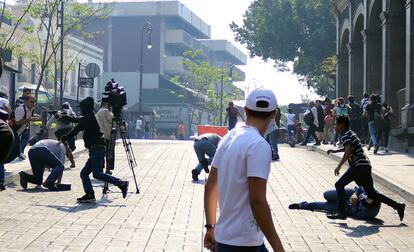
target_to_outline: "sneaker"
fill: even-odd
[[[192,177],[193,181],[198,181],[199,179],[198,178],[198,174],[196,169],[194,169],[190,172],[192,172]]]
[[[272,161],[278,161],[280,158],[281,157],[277,154],[272,157]]]
[[[6,189],[3,183],[0,183],[0,191],[2,191],[6,190]]]
[[[123,198],[125,199],[127,195],[129,183],[128,181],[123,181],[122,180],[121,185],[117,186],[121,189]]]
[[[321,142],[317,142],[313,145],[316,146],[320,146],[321,144]]]
[[[20,184],[23,189],[27,189],[27,182],[26,173],[23,171],[22,171],[18,174],[20,174]]]
[[[42,185],[43,187],[47,188],[51,191],[59,191],[59,190],[55,183],[49,181],[45,181]]]
[[[203,168],[206,174],[207,173],[208,174],[209,173],[209,169],[208,166],[207,166],[203,167]]]
[[[375,146],[375,148],[373,152],[375,154],[377,154],[379,147],[379,145]]]
[[[306,146],[308,144],[305,143],[301,143],[300,146]]]
[[[72,163],[70,166],[70,168],[75,168],[75,166],[76,168],[75,163]]]
[[[335,212],[331,214],[329,214],[326,216],[330,219],[337,219],[346,220],[347,216],[346,217],[346,213],[342,212]]]
[[[291,204],[287,207],[290,209],[301,209],[301,203],[294,203],[292,204]]]
[[[386,146],[384,149],[386,153],[389,153],[389,150]]]
[[[23,153],[22,152],[19,156],[19,159],[24,160],[26,159],[26,155]]]
[[[400,218],[400,221],[402,221],[404,217],[404,213],[406,205],[403,203],[399,203],[397,209],[396,209]]]
[[[95,198],[94,193],[88,193],[86,194],[80,198],[77,198],[77,201],[80,203],[91,203],[95,202]]]

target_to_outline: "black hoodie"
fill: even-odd
[[[86,148],[90,150],[99,147],[105,147],[105,144],[103,134],[100,129],[100,127],[96,119],[94,112],[93,113],[94,102],[93,98],[89,97],[81,101],[79,105],[83,115],[78,121],[78,123],[72,130],[62,137],[62,140],[70,139],[72,137],[77,135],[80,131],[84,131],[83,136],[84,143]]]

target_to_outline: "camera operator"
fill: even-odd
[[[5,172],[4,168],[4,164],[12,149],[14,141],[14,136],[13,132],[6,121],[8,119],[9,115],[6,111],[1,108],[0,109],[0,142],[2,143],[2,147],[0,149],[0,191],[6,190],[5,189],[3,182],[4,183]]]
[[[45,139],[39,141],[30,148],[28,155],[33,175],[27,173],[23,171],[20,172],[20,184],[23,189],[27,189],[27,182],[31,183],[45,187],[52,191],[58,191],[60,190],[55,183],[57,180],[59,185],[64,171],[65,158],[67,155],[69,159],[73,164],[73,161],[68,154],[70,150],[67,142],[61,142],[56,140],[50,139]],[[52,170],[46,181],[42,184],[43,180],[43,175],[45,167],[49,167],[53,169]]]
[[[56,129],[55,136],[59,141],[61,137],[66,134],[73,129],[73,122],[76,121],[77,116],[76,114],[72,109],[69,103],[68,102],[64,102],[61,107],[61,111],[49,111],[54,115],[48,120],[47,124],[47,128],[49,129],[52,123],[56,123]],[[76,149],[75,142],[75,137],[70,138],[72,139],[68,139],[68,143],[71,150],[73,151]]]
[[[115,149],[108,145],[110,144],[112,125],[113,115],[109,109],[108,97],[104,97],[101,101],[101,107],[96,114],[96,118],[100,127],[102,134],[103,132],[107,152],[111,150],[114,151],[114,150]],[[107,153],[106,158],[107,156],[107,166],[108,170],[113,170],[113,160],[108,160],[108,157],[114,157],[113,153]]]
[[[76,135],[81,131],[83,131],[83,138],[86,148],[89,149],[89,158],[86,163],[80,174],[84,190],[86,194],[82,197],[77,199],[80,203],[93,202],[95,201],[94,191],[88,174],[93,173],[93,178],[118,186],[122,192],[123,198],[125,198],[127,194],[129,182],[127,181],[122,181],[119,179],[103,172],[105,153],[105,143],[103,135],[101,131],[93,110],[94,106],[94,99],[91,97],[87,97],[79,103],[80,112],[83,117],[80,118],[77,125],[66,135],[62,136],[61,141],[65,141],[70,138]]]

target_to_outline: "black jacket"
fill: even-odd
[[[62,140],[66,140],[72,137],[77,135],[80,131],[84,131],[83,136],[84,143],[86,148],[90,150],[97,147],[104,147],[105,145],[103,134],[100,129],[100,127],[93,112],[89,112],[78,120],[78,124],[69,132],[64,136],[63,135]]]

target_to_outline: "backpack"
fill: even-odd
[[[305,113],[304,118],[304,122],[309,126],[310,126],[314,123],[314,119],[315,119],[313,114],[310,110],[308,113]]]
[[[9,127],[15,132],[16,132],[24,125],[18,125],[16,124],[15,115],[15,110],[12,111],[14,112],[12,112],[9,120],[8,121]],[[24,114],[23,118],[26,118],[27,114],[26,108],[23,104]],[[34,113],[34,109],[32,112],[32,117]]]

